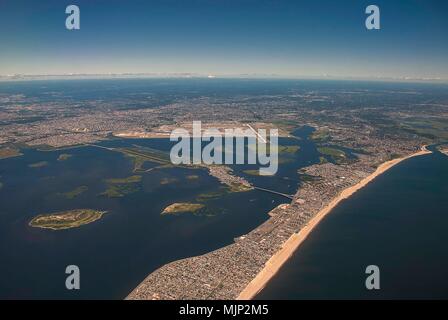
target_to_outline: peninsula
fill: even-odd
[[[394,148],[399,156],[391,155],[383,139],[383,144],[375,144],[375,153],[360,155],[357,162],[335,164],[330,162],[315,164],[302,169],[298,172],[312,178],[303,181],[291,203],[278,206],[269,212],[270,218],[258,227],[247,234],[237,238],[233,244],[203,255],[179,260],[165,265],[148,275],[137,288],[128,295],[128,299],[251,299],[262,289],[325,216],[342,201],[397,164],[409,158],[431,153],[426,147],[417,148],[407,144],[395,144]]]
[[[432,152],[423,147],[420,151],[410,155],[388,161],[380,165],[373,173],[354,185],[345,189],[304,226],[298,233],[294,233],[284,244],[281,249],[268,260],[265,266],[237,297],[238,300],[248,300],[254,298],[266,285],[284,264],[306,239],[312,231],[326,215],[330,213],[342,200],[346,199],[372,181],[377,177],[385,172],[397,164],[409,158],[430,153]]]

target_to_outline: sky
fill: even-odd
[[[186,73],[223,76],[247,75],[294,77],[386,78],[448,79],[448,0],[434,0],[338,0],[289,1],[275,0],[162,0],[158,1],[74,0],[0,0],[0,75],[17,74],[56,74],[79,73],[85,74],[130,73]],[[65,25],[65,7],[71,4],[79,5],[81,14],[81,30],[66,30]],[[367,30],[365,26],[365,8],[373,3],[380,8],[381,30]]]

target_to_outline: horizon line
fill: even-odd
[[[290,80],[329,80],[352,81],[372,81],[385,82],[428,83],[443,84],[448,83],[448,78],[432,77],[423,77],[401,76],[394,77],[378,76],[352,76],[330,75],[292,75],[270,74],[247,73],[239,74],[211,74],[201,73],[179,72],[166,72],[168,73],[158,72],[150,73],[145,72],[139,73],[125,72],[123,73],[72,73],[50,74],[8,74],[4,75],[0,74],[0,82],[15,81],[61,80],[105,79],[142,79],[149,78],[158,79],[156,78],[164,79],[168,78],[187,79],[243,79]]]

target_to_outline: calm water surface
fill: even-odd
[[[304,299],[325,298],[334,299],[353,298],[357,299],[368,298],[388,299],[393,298],[448,298],[448,157],[438,153],[410,159],[391,169],[335,208],[318,226],[262,292],[256,298],[261,299]],[[369,265],[377,265],[380,269],[380,290],[368,291],[365,287],[365,268]]]

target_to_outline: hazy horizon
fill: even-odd
[[[448,81],[448,43],[446,39],[448,23],[444,13],[448,12],[448,2],[436,0],[427,1],[411,0],[403,2],[377,1],[345,1],[343,6],[328,0],[312,1],[271,1],[267,0],[221,1],[191,0],[180,3],[173,1],[61,1],[53,0],[38,2],[27,0],[2,1],[0,16],[0,28],[5,31],[0,34],[0,75],[40,75],[157,74],[161,75],[184,74],[229,77],[235,76],[285,78],[427,80]],[[381,11],[381,30],[367,30],[365,26],[365,8],[372,3],[378,5]],[[71,4],[79,5],[81,15],[81,29],[68,31],[65,27],[65,7]]]

